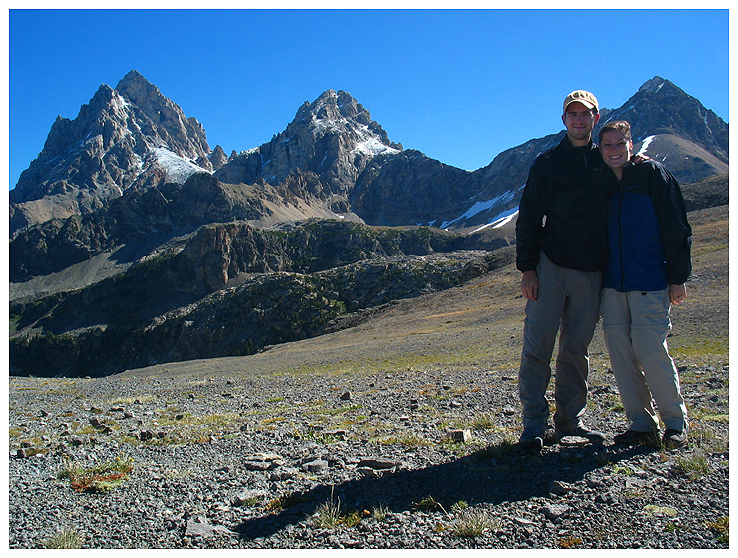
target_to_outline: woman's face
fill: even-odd
[[[600,143],[600,149],[604,162],[613,169],[620,168],[629,161],[633,147],[632,140],[628,139],[623,132],[616,130],[609,130],[603,134]]]

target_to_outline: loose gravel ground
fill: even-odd
[[[484,369],[314,376],[236,373],[238,358],[215,361],[219,372],[208,377],[180,376],[163,366],[104,379],[10,379],[9,548],[35,548],[52,543],[60,531],[74,534],[82,548],[550,548],[573,547],[626,548],[728,548],[720,527],[728,516],[727,368],[694,371],[701,379],[686,390],[687,402],[695,408],[709,403],[710,414],[692,420],[692,444],[679,450],[615,447],[610,440],[625,425],[613,388],[606,384],[591,388],[589,424],[608,433],[610,439],[600,448],[572,439],[533,455],[516,448],[519,420],[515,378]],[[76,492],[62,471],[124,461],[133,464],[131,475],[119,486],[102,492]]]

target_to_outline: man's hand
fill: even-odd
[[[526,299],[534,301],[537,300],[538,286],[538,281],[536,272],[532,270],[530,271],[523,272],[523,276],[521,282],[521,293]]]
[[[643,153],[636,153],[631,156],[630,162],[634,164],[636,164],[651,160],[652,159]]]
[[[673,306],[677,306],[687,298],[686,288],[684,284],[669,284],[669,298],[670,302]]]

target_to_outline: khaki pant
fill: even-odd
[[[666,428],[687,431],[688,425],[687,410],[681,395],[678,373],[668,352],[667,336],[671,328],[668,290],[643,292],[638,291],[620,292],[609,288],[603,290],[600,311],[603,318],[603,332],[613,371],[625,410],[626,416],[631,423],[629,429],[643,432],[658,429],[659,424],[653,400],[655,400],[659,415]]]
[[[586,403],[589,366],[588,348],[599,316],[599,297],[601,285],[601,273],[578,271],[557,266],[542,253],[536,270],[538,278],[538,301],[527,301],[522,355],[519,373],[519,391],[523,412],[523,427],[545,429],[548,421],[549,405],[545,395],[552,374],[550,365],[557,334],[560,330],[558,355],[556,360],[555,383],[555,404],[554,424],[557,431],[570,431],[580,426]]]

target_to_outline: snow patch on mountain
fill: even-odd
[[[166,173],[168,181],[182,184],[186,182],[189,177],[198,172],[210,172],[201,167],[163,147],[159,147],[153,150],[157,162]]]
[[[473,232],[478,232],[487,228],[499,228],[505,225],[513,220],[517,216],[519,211],[519,207],[515,207],[500,214],[494,219],[489,223],[482,226],[474,230]]]
[[[450,221],[444,221],[439,228],[445,229],[460,221],[472,218],[482,212],[492,209],[499,204],[511,201],[514,196],[514,192],[509,191],[497,197],[487,201],[477,202],[463,214],[455,219]],[[495,217],[495,220],[504,217],[503,212]],[[518,211],[516,207],[514,211]]]
[[[359,152],[367,155],[374,156],[381,154],[394,154],[399,153],[399,150],[395,149],[384,144],[375,137],[369,137],[355,146],[354,151]]]
[[[654,135],[645,138],[638,153],[638,155],[640,155],[645,154],[648,148],[648,147],[655,137]]]

